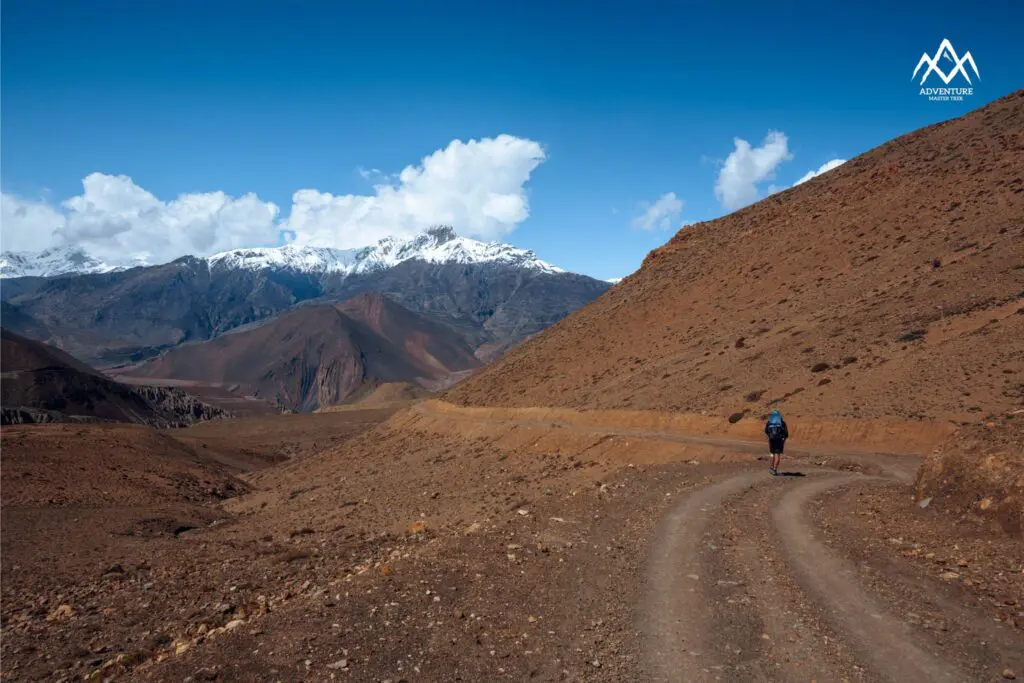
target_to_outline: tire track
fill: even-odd
[[[736,475],[695,492],[666,512],[658,525],[648,565],[646,595],[641,610],[647,665],[653,681],[802,680],[793,669],[778,669],[763,659],[765,645],[757,641],[756,628],[785,612],[784,604],[800,602],[799,595],[805,593],[823,614],[829,628],[819,627],[817,637],[806,633],[802,640],[804,648],[816,638],[840,637],[842,650],[852,653],[869,680],[957,682],[972,678],[936,652],[927,649],[909,625],[893,615],[861,586],[855,565],[834,555],[818,538],[805,510],[809,503],[827,490],[859,481],[887,479],[829,471],[823,478],[772,480],[759,470]],[[772,605],[725,599],[730,593],[720,587],[738,583],[713,543],[712,530],[720,530],[725,500],[744,514],[767,517],[769,537],[754,540],[755,545],[777,544],[787,576],[788,594],[771,598]],[[829,653],[813,652],[802,675],[848,670],[853,661],[830,661],[837,648],[831,647]],[[763,494],[765,485],[786,486],[781,495]]]
[[[712,608],[700,587],[706,549],[704,536],[718,512],[723,499],[741,492],[766,478],[762,470],[738,475],[696,491],[665,513],[657,528],[647,571],[647,593],[641,610],[648,664],[654,681],[693,681],[716,680],[710,667],[720,664],[710,658],[708,632],[713,620]]]
[[[971,678],[919,644],[909,626],[889,613],[859,585],[856,569],[847,562],[833,555],[817,537],[803,510],[811,500],[829,489],[864,479],[859,475],[834,475],[820,480],[803,483],[784,495],[772,511],[773,527],[781,542],[791,568],[801,583],[825,610],[833,626],[865,661],[873,673],[893,682],[914,681],[954,682],[967,680]]]

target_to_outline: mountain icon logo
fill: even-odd
[[[929,56],[927,52],[922,55],[912,75],[912,80],[917,77],[923,66],[927,65],[920,82],[921,86],[934,71],[947,86],[959,72],[969,84],[973,85],[967,70],[963,67],[967,63],[980,80],[980,74],[970,51],[965,52],[962,57],[958,57],[957,53],[948,39],[943,39],[934,57]],[[945,60],[953,64],[953,68],[948,74],[941,68],[940,63]]]

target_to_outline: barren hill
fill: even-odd
[[[468,405],[654,409],[758,416],[774,406],[804,416],[976,419],[1020,406],[1024,397],[1024,134],[1024,90],[962,117],[907,134],[848,162],[832,172],[720,219],[684,228],[663,247],[649,254],[641,269],[592,304],[529,341],[448,394],[449,399]]]
[[[3,408],[3,424],[18,423],[79,421],[103,421],[126,422],[164,427],[185,425],[225,415],[224,411],[204,403],[183,391],[172,388],[143,386],[131,387],[114,381],[60,350],[0,328],[2,336],[0,398]]]
[[[340,402],[381,382],[415,382],[425,387],[445,380],[453,373],[480,367],[470,345],[454,329],[414,313],[380,294],[364,294],[342,304],[299,307],[263,323],[203,342],[174,348],[159,358],[130,371],[136,377],[200,381],[238,389],[246,393],[277,402],[292,410],[311,410]]]

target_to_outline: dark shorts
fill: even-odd
[[[771,454],[783,454],[785,439],[769,439],[769,449]]]

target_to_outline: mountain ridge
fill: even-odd
[[[241,250],[210,258],[183,257],[167,264],[78,275],[6,278],[0,291],[4,316],[14,331],[47,341],[101,368],[137,362],[185,342],[206,340],[297,306],[347,300],[365,292],[383,292],[408,309],[426,314],[459,328],[475,344],[494,349],[508,348],[602,294],[611,285],[582,275],[566,272],[536,258],[531,252],[504,245],[488,245],[458,237],[449,227],[434,228],[412,240],[382,240],[377,246],[331,261],[338,253],[285,247],[268,250]]]
[[[533,251],[498,242],[485,242],[458,236],[451,226],[434,226],[411,238],[385,238],[370,246],[348,249],[287,244],[275,247],[240,248],[205,256],[186,255],[165,263],[150,263],[139,260],[124,264],[109,264],[88,254],[84,248],[70,245],[55,247],[39,252],[0,252],[0,279],[27,277],[53,277],[116,272],[135,267],[152,267],[176,263],[205,262],[210,269],[285,270],[308,274],[349,276],[388,269],[408,260],[422,260],[429,263],[456,263],[460,264],[499,263],[551,273],[561,273],[566,271],[538,258]]]

